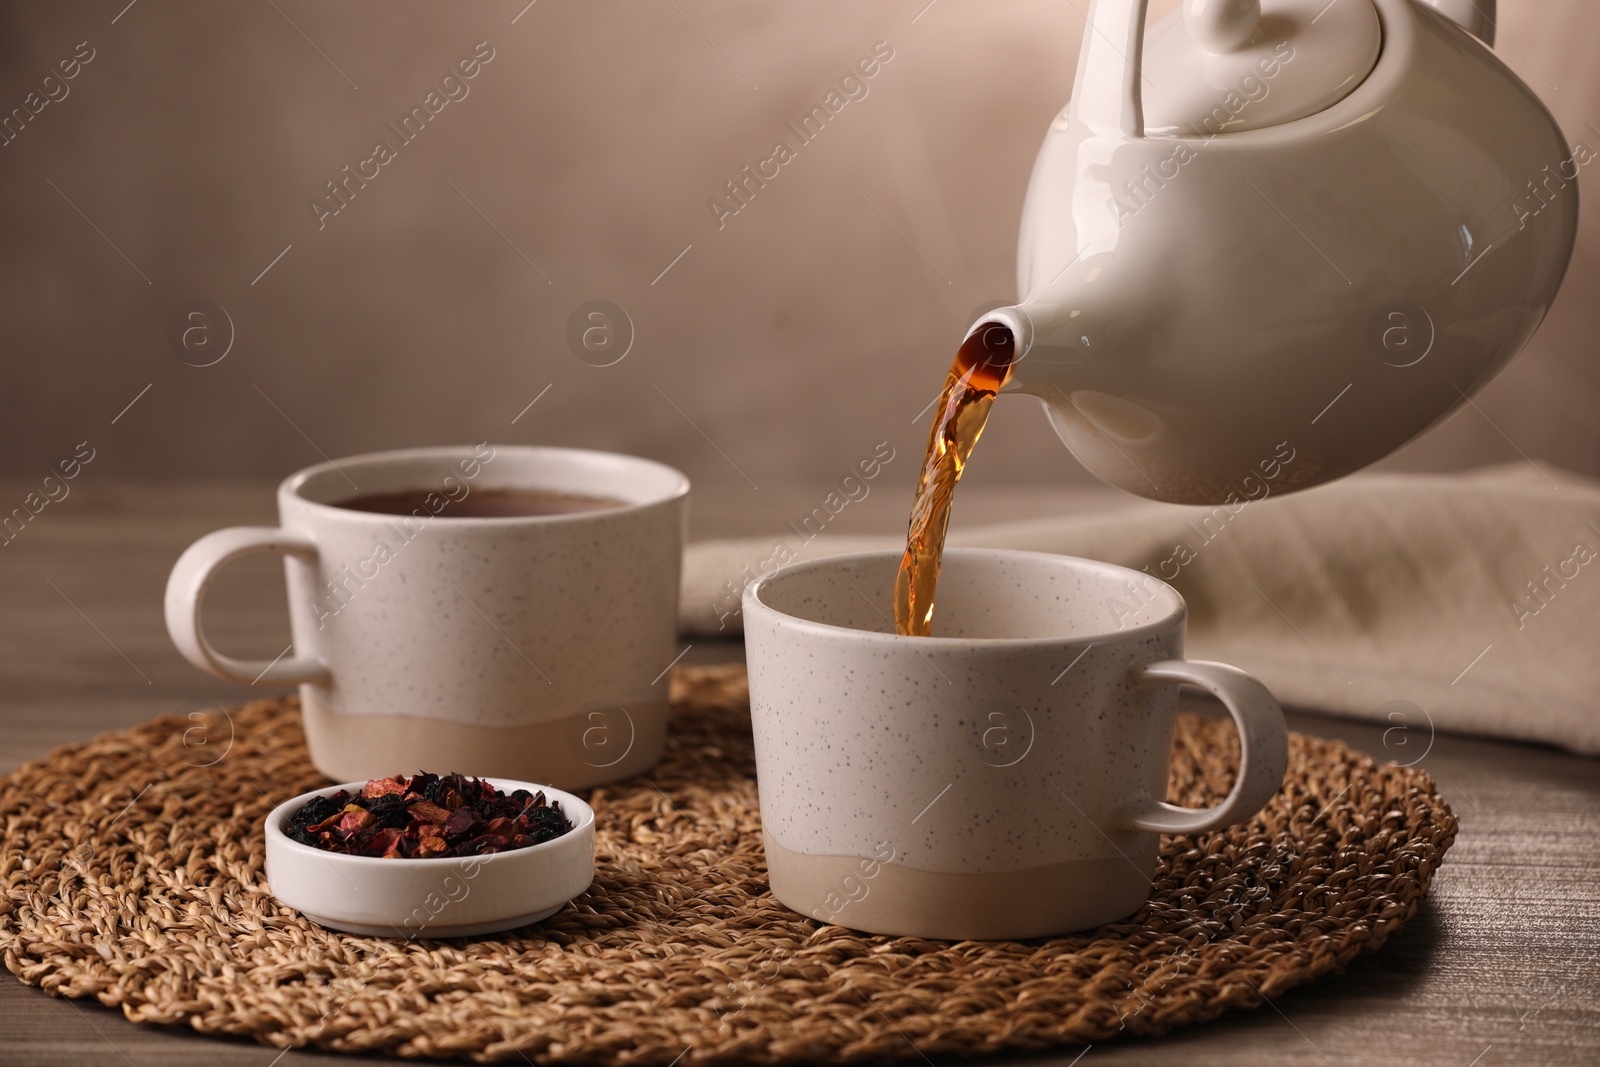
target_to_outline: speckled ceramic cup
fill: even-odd
[[[1280,707],[1262,684],[1232,666],[1181,659],[1187,606],[1175,590],[1146,574],[1083,559],[1013,551],[951,550],[945,557],[931,639],[897,636],[891,618],[898,553],[837,557],[793,565],[747,587],[743,604],[760,800],[771,888],[785,905],[816,919],[874,933],[954,939],[1028,938],[1084,929],[1126,917],[1147,900],[1161,833],[1197,833],[1247,820],[1277,791],[1286,766],[1286,731]],[[1179,684],[1198,686],[1222,700],[1243,741],[1243,768],[1229,796],[1214,808],[1193,811],[1163,802]]]
[[[194,543],[176,563],[166,590],[166,625],[180,652],[195,665],[225,679],[263,687],[298,684],[311,758],[320,771],[340,781],[426,771],[524,779],[573,790],[630,776],[654,766],[662,751],[668,707],[666,669],[674,659],[679,579],[689,485],[682,473],[648,460],[583,450],[486,444],[361,455],[314,466],[289,477],[277,490],[281,527],[218,530]],[[216,569],[238,556],[259,552],[284,554],[293,646],[273,662],[236,660],[213,649],[199,624],[205,591]],[[622,505],[567,514],[488,518],[451,516],[451,508],[475,492],[499,489],[534,490],[612,498]],[[337,505],[358,496],[426,490],[422,505],[407,515],[352,510]]]

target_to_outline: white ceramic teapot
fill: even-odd
[[[1443,418],[1496,374],[1531,336],[1551,304],[1568,266],[1577,227],[1577,169],[1595,157],[1586,145],[1569,148],[1550,113],[1491,52],[1493,0],[1187,0],[1181,10],[1144,32],[1146,0],[1096,0],[1090,8],[1072,101],[1047,134],[1028,189],[1019,245],[1019,305],[983,315],[972,331],[999,323],[1015,334],[1017,361],[1005,391],[1037,395],[1069,449],[1096,476],[1136,494],[1174,502],[1217,503],[1309,486],[1344,475],[1383,457]]]

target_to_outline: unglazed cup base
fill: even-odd
[[[1017,940],[1088,930],[1133,915],[1149,896],[1151,881],[1131,860],[1121,856],[1054,863],[1017,871],[974,873],[929,872],[858,857],[807,855],[784,848],[764,833],[770,884],[775,897],[788,907],[808,917],[875,934],[955,940]],[[848,886],[859,896],[850,898]]]
[[[658,762],[663,751],[669,708],[666,703],[630,705],[624,718],[612,711],[602,728],[586,713],[520,727],[491,727],[407,716],[342,714],[329,709],[314,694],[302,693],[302,719],[314,766],[336,781],[363,780],[427,771],[546,782],[560,789],[577,790],[625,779],[649,770]],[[417,754],[426,752],[429,766],[415,767]],[[608,735],[597,738],[595,730],[604,729]]]

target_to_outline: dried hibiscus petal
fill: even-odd
[[[410,794],[391,793],[373,799],[367,809],[372,815],[376,824],[389,828],[404,829],[411,821],[411,814],[408,808]]]
[[[464,807],[450,813],[444,825],[444,831],[447,837],[457,837],[470,832],[482,822],[482,817],[472,808]]]
[[[573,828],[557,802],[548,802],[543,794],[520,789],[505,795],[488,782],[454,773],[442,776],[424,773],[408,777],[399,775],[370,781],[356,795],[344,790],[327,797],[314,797],[291,814],[285,833],[298,843],[344,854],[392,858],[421,858],[478,855],[525,847],[559,837]]]
[[[385,828],[374,840],[373,844],[374,848],[382,847],[380,855],[384,858],[401,858],[402,854],[400,850],[405,837],[400,830],[393,828]]]

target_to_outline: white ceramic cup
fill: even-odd
[[[424,771],[524,779],[575,789],[627,777],[653,767],[662,751],[668,707],[666,669],[674,659],[679,580],[689,485],[682,473],[645,459],[583,450],[487,444],[366,454],[313,466],[286,479],[277,490],[281,526],[228,528],[203,537],[184,552],[171,573],[164,602],[168,630],[179,651],[193,664],[224,679],[260,686],[298,685],[312,763],[336,781]],[[273,662],[238,660],[213,649],[200,624],[206,589],[218,567],[257,551],[284,555],[293,649]],[[450,507],[485,489],[527,489],[614,498],[623,506],[569,514],[496,518],[452,517]],[[336,506],[361,495],[431,489],[432,493],[411,515],[363,512]]]
[[[1181,659],[1187,606],[1175,590],[1148,575],[1103,563],[1047,554],[991,550],[951,550],[945,557],[931,639],[895,635],[891,603],[899,553],[836,557],[792,565],[747,587],[743,605],[760,801],[771,888],[781,902],[812,918],[874,933],[956,939],[1030,938],[1084,929],[1129,916],[1149,897],[1161,833],[1200,833],[1249,819],[1277,791],[1287,764],[1286,730],[1280,707],[1262,684],[1232,666]],[[1179,684],[1206,689],[1226,706],[1242,738],[1243,766],[1231,793],[1216,807],[1195,811],[1164,803]]]

